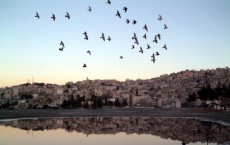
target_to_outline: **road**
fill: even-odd
[[[166,109],[146,108],[105,108],[101,109],[52,109],[42,110],[38,109],[34,110],[35,109],[23,110],[0,110],[0,120],[8,119],[27,118],[34,118],[55,117],[104,117],[121,116],[136,117],[140,116],[153,117],[186,117],[199,118],[207,120],[219,121],[226,122],[230,123],[230,112],[220,111],[204,112],[206,111],[197,111],[193,109],[186,108],[176,109]]]

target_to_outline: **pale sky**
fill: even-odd
[[[106,4],[107,0],[70,0],[66,1],[62,0],[0,0],[0,16],[1,20],[0,27],[0,87],[10,86],[25,83],[33,77],[35,82],[39,82],[63,84],[69,81],[74,82],[84,80],[88,77],[90,79],[114,79],[122,81],[126,79],[148,79],[157,77],[163,74],[168,74],[181,71],[187,69],[210,69],[230,66],[230,0],[111,0],[111,5]],[[132,38],[134,31],[137,35],[140,45],[135,45],[135,49],[131,49],[133,42]],[[111,36],[112,42],[104,41],[100,38],[102,31],[107,36]],[[162,38],[157,44],[153,42],[154,36],[159,33],[161,34]],[[154,64],[151,60],[151,55],[156,52],[160,52]],[[124,23],[126,19],[137,20],[137,25]],[[63,51],[59,51],[61,41],[65,42],[65,47]],[[84,40],[84,34],[85,30],[88,34],[89,40]],[[121,19],[115,16],[117,9],[121,14]],[[70,21],[64,17],[67,11],[70,15]],[[56,15],[56,22],[51,19],[52,13]],[[143,28],[146,23],[149,30],[147,33]],[[160,21],[157,20],[159,13],[164,19]],[[144,54],[139,52],[140,46],[143,46]],[[168,47],[168,51],[162,48],[165,43]],[[129,9],[126,13],[122,10],[125,6]],[[35,17],[36,11],[40,16],[40,20]],[[92,7],[92,12],[87,11],[89,5]],[[141,37],[146,33],[148,40]],[[168,25],[168,29],[164,30],[164,24]],[[91,51],[92,55],[86,54],[87,50]],[[82,68],[84,62],[88,68]],[[152,48],[146,49],[148,43]],[[125,58],[119,59],[120,55]]]

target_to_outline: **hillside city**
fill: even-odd
[[[220,68],[195,71],[197,70],[187,70],[176,73],[161,75],[160,77],[143,80],[140,79],[136,80],[127,80],[123,82],[115,80],[89,80],[79,81],[75,83],[73,82],[68,82],[64,85],[37,83],[33,82],[10,87],[0,88],[0,109],[48,109],[52,108],[56,109],[67,108],[91,108],[114,107],[144,107],[167,108],[179,108],[192,106],[188,103],[188,99],[191,94],[197,94],[198,91],[205,87],[217,88],[219,86],[230,86],[230,68],[226,67],[227,68]],[[203,105],[203,100],[197,99],[192,104],[193,107],[199,107]],[[230,106],[227,106],[228,110]]]

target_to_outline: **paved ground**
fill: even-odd
[[[230,123],[230,112],[220,112],[215,111],[209,112],[199,110],[189,109],[167,109],[145,108],[118,108],[112,109],[105,108],[101,109],[67,109],[63,110],[61,109],[55,110],[49,109],[51,110],[0,110],[0,120],[6,119],[27,118],[31,118],[52,117],[99,117],[120,116],[137,116],[156,117],[190,117],[199,118],[216,121],[220,121]]]

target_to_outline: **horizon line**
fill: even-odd
[[[114,79],[116,78],[110,79],[88,79],[88,77],[86,77],[86,79],[75,81],[75,83],[78,82],[87,81],[87,80],[94,81],[98,80],[103,81],[108,81],[112,80],[121,82],[132,81],[142,80],[148,80],[162,77],[163,76],[174,74],[175,74],[188,71],[196,71],[198,72],[203,71],[207,71],[221,69],[230,69],[227,65],[226,67],[220,67],[208,69],[197,69],[199,70],[195,69],[186,69],[176,72],[162,74],[156,77],[149,78],[145,78],[145,79],[144,78],[130,79],[128,78],[120,80],[122,79]],[[64,83],[55,83],[39,82],[35,82],[34,80],[34,76],[32,76],[32,80],[33,82],[31,83],[29,78],[28,80],[27,78],[27,83],[20,83],[15,85],[7,86],[8,85],[4,86],[0,86],[0,89],[13,87],[18,86],[25,84],[30,84],[39,83],[49,84],[58,85],[65,85],[67,83],[72,82],[74,83],[73,81],[67,81]]]

